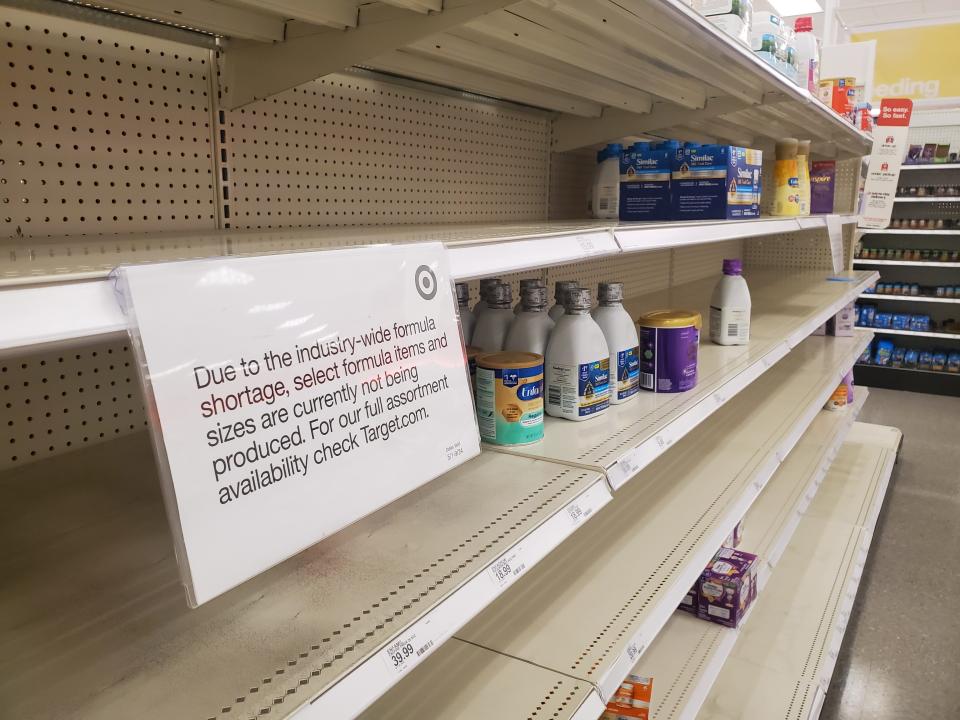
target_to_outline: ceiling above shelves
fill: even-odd
[[[191,31],[202,45],[214,42],[219,49],[221,103],[230,110],[335,72],[358,67],[556,112],[553,136],[554,150],[567,151],[626,137],[659,136],[757,146],[783,136],[811,137],[818,155],[860,156],[869,152],[872,140],[679,0],[525,0],[386,0],[382,2],[282,0],[197,0],[181,4],[147,0],[101,0],[97,13],[136,22],[143,33],[161,28]],[[72,7],[89,19],[90,8],[68,0],[31,0],[29,8],[53,13]]]

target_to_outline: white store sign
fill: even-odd
[[[906,153],[908,133],[912,111],[912,101],[908,99],[883,99],[874,132],[874,142],[865,182],[859,227],[864,228],[882,229],[888,227],[894,206],[902,161]]]
[[[182,575],[191,606],[204,603],[480,453],[479,444],[445,247],[438,243],[241,258],[226,258],[119,268],[117,275],[153,411],[154,436]]]

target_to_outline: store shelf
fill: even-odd
[[[932,267],[943,267],[960,268],[960,262],[919,261],[891,260],[858,259],[853,260],[853,267],[866,267],[876,265],[913,266]]]
[[[926,196],[922,197],[895,197],[895,203],[921,203],[944,202],[960,202],[960,196]]]
[[[936,338],[944,340],[960,340],[960,334],[956,333],[928,332],[903,330],[888,328],[875,328],[868,328],[877,334],[886,335],[899,335]]]
[[[794,534],[769,583],[759,597],[698,716],[704,720],[725,720],[735,717],[780,717],[791,720],[816,719],[823,703],[862,574],[876,522],[891,475],[901,436],[895,428],[856,423]]]
[[[872,229],[858,228],[864,234],[916,235],[920,234],[925,235],[953,236],[960,235],[960,230],[932,229],[882,229],[878,230]]]
[[[874,387],[929,393],[948,396],[960,396],[960,374],[941,371],[923,370],[916,368],[892,367],[858,363],[854,367],[856,382]]]
[[[533,445],[498,450],[570,463],[605,472],[615,490],[760,376],[827,319],[877,281],[877,273],[851,273],[840,276],[844,281],[829,281],[824,273],[807,272],[788,276],[772,270],[757,270],[748,274],[753,305],[750,345],[723,347],[706,342],[700,343],[698,386],[689,392],[671,394],[641,393],[636,401],[611,407],[602,417],[579,423],[547,417],[544,441]],[[704,334],[708,333],[709,301],[716,279],[710,278],[632,299],[624,304],[634,318],[646,311],[665,308],[698,309],[705,320]]]
[[[179,578],[147,433],[138,434],[5,472],[0,481],[18,502],[4,504],[0,519],[7,551],[0,562],[6,581],[0,591],[0,692],[6,713],[21,719],[205,718],[247,720],[272,709],[281,718],[314,699],[311,709],[325,719],[355,716],[481,609],[517,581],[558,544],[583,527],[611,497],[603,478],[595,472],[488,452],[198,609],[188,609]],[[398,638],[428,652],[405,661],[398,671],[384,654]]]
[[[926,170],[960,170],[960,163],[931,163],[929,164],[901,164],[901,171]]]
[[[650,465],[637,481],[624,486],[572,542],[565,543],[456,635],[461,639],[595,684],[605,702],[670,617],[683,595],[819,412],[828,397],[871,338],[859,332],[854,338],[811,337],[668,453]]]
[[[118,264],[232,255],[251,255],[388,244],[443,242],[450,250],[451,272],[459,281],[611,256],[619,253],[676,247],[800,230],[798,219],[761,219],[738,221],[627,224],[603,221],[377,227],[258,231],[223,231],[198,234],[172,233],[133,235],[115,244],[127,248],[120,254],[73,252],[69,238],[41,253],[21,252],[17,257],[34,257],[37,261],[24,262],[28,267],[13,266],[0,280],[0,314],[11,319],[0,331],[0,354],[42,344],[111,335],[126,330],[126,321],[116,302],[107,274]],[[825,228],[826,216],[803,218],[804,223]],[[845,222],[855,222],[857,215],[838,215]]]
[[[960,298],[953,298],[930,296],[895,295],[875,293],[862,293],[859,297],[865,300],[883,300],[909,302],[934,303],[960,304]]]
[[[361,720],[409,720],[413,718],[441,718],[453,720],[478,720],[540,718],[555,720],[598,720],[605,707],[591,684],[456,639],[452,639],[391,691],[360,716]],[[320,720],[324,716],[315,715],[307,709],[296,715],[295,720]]]
[[[816,492],[862,407],[868,393],[865,388],[857,388],[856,405],[841,411],[821,411],[748,511],[743,524],[744,532],[740,548],[760,557],[759,585],[762,589]],[[675,612],[633,669],[631,673],[654,678],[651,720],[693,720],[736,642],[739,631],[698,619],[684,612]],[[740,626],[745,627],[751,612]]]

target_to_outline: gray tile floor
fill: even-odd
[[[960,399],[872,388],[860,420],[899,427],[905,436],[848,629],[820,719],[825,720],[950,720],[960,718],[960,444],[956,441],[960,420]]]

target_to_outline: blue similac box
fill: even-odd
[[[652,148],[650,143],[642,142],[635,144],[620,156],[620,192],[619,219],[626,221],[638,221],[669,220],[671,216],[670,186],[673,159],[670,147]]]
[[[761,188],[762,151],[732,146],[712,145],[703,145],[698,147],[686,147],[676,152],[673,161],[671,187],[673,220],[733,219],[756,217],[760,215],[759,203]]]

